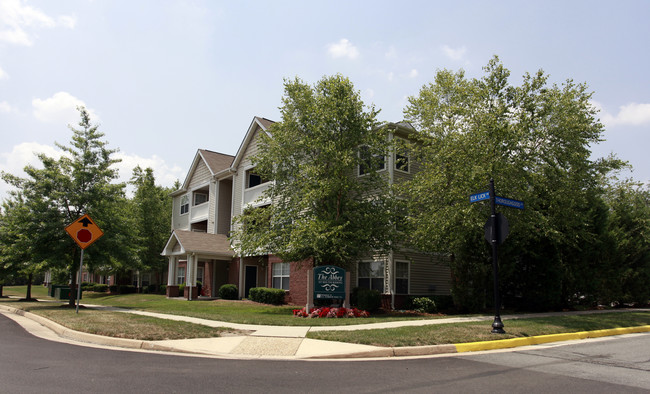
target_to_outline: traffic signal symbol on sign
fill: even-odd
[[[94,223],[90,217],[86,214],[76,220],[65,228],[66,231],[75,242],[83,249],[87,248],[104,234],[102,230]]]

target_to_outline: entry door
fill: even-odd
[[[245,297],[248,298],[250,289],[256,287],[257,287],[257,266],[246,266],[245,269]]]

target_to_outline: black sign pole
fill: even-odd
[[[490,191],[491,221],[491,235],[492,257],[494,284],[494,293],[495,315],[494,321],[492,325],[493,328],[491,332],[501,334],[505,333],[500,315],[500,298],[498,280],[498,253],[497,248],[500,237],[498,233],[499,229],[499,224],[497,220],[495,196],[496,197],[494,182],[492,178],[489,185]]]

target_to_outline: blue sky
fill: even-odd
[[[278,120],[284,79],[297,77],[312,85],[323,76],[341,73],[350,78],[366,103],[381,109],[379,120],[400,121],[407,97],[417,94],[422,86],[432,81],[437,69],[465,70],[470,77],[481,77],[483,67],[494,54],[512,71],[511,84],[520,85],[522,74],[543,69],[557,84],[569,79],[587,84],[594,93],[593,100],[606,127],[605,141],[592,149],[596,158],[613,152],[634,166],[633,178],[649,183],[650,169],[647,153],[650,142],[650,1],[555,1],[533,2],[507,1],[277,1],[68,0],[54,1],[0,0],[0,169],[19,175],[26,164],[35,163],[34,152],[58,155],[54,142],[67,144],[72,134],[66,125],[78,123],[77,105],[86,105],[112,148],[119,148],[121,177],[127,181],[135,164],[154,168],[158,183],[170,187],[177,178],[182,181],[198,148],[235,154],[254,115]],[[9,186],[0,181],[0,198],[4,198]]]

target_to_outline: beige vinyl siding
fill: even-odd
[[[218,192],[218,201],[217,216],[216,233],[220,234],[229,235],[231,225],[232,187],[233,183],[231,179],[228,179],[219,181]]]
[[[203,160],[199,160],[199,162],[192,176],[188,186],[189,190],[202,186],[206,184],[210,181],[211,177],[211,173],[207,166]]]
[[[236,216],[242,214],[242,207],[243,195],[246,173],[246,169],[251,166],[251,162],[250,158],[256,154],[258,150],[258,135],[261,129],[258,127],[255,132],[243,155],[243,157],[236,170],[236,174],[234,184],[233,214]]]
[[[207,232],[211,234],[216,234],[216,225],[215,221],[216,213],[216,206],[217,202],[215,197],[217,190],[217,184],[215,181],[211,181],[208,188],[209,192],[209,196],[208,205],[209,203],[208,212],[208,223]]]
[[[451,295],[451,276],[448,257],[446,255],[438,254],[432,255],[412,252],[400,253],[395,255],[395,259],[401,261],[410,261],[410,294],[415,295]],[[431,289],[435,286],[435,290]]]
[[[173,229],[181,229],[185,230],[189,229],[189,217],[190,217],[189,213],[181,215],[180,212],[180,203],[181,199],[184,194],[176,196],[173,199],[172,225]]]

